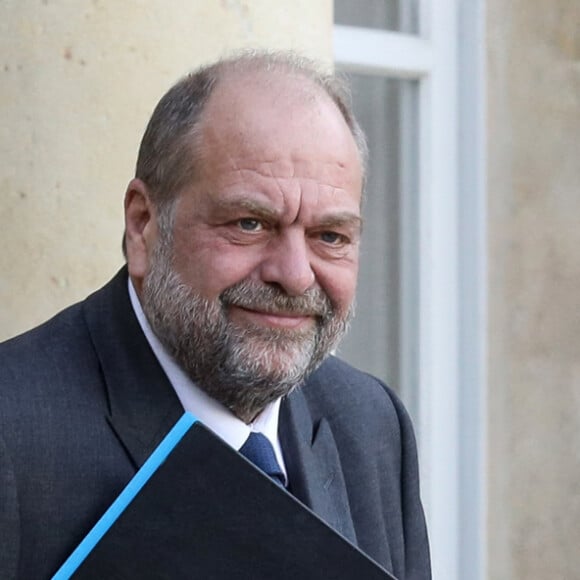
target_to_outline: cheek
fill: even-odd
[[[186,251],[176,251],[175,262],[175,267],[183,281],[206,298],[213,299],[217,297],[227,288],[251,276],[256,269],[258,261],[252,253],[240,248],[236,248],[226,244],[211,244],[207,243],[191,247]]]
[[[322,290],[327,294],[334,306],[344,313],[349,309],[354,299],[356,291],[357,275],[357,264],[349,264],[348,266],[337,268],[328,268],[320,270],[317,277]]]

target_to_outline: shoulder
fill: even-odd
[[[396,393],[383,382],[374,376],[356,368],[334,356],[330,356],[309,379],[304,387],[306,397],[313,400],[314,405],[318,401],[326,406],[333,408],[347,405],[355,410],[360,409],[391,409],[396,412],[402,405]]]
[[[31,330],[0,344],[0,414],[13,414],[18,409],[36,407],[35,402],[40,401],[42,407],[60,401],[64,402],[74,390],[82,390],[86,386],[88,379],[99,375],[99,365],[87,319],[91,316],[95,318],[103,317],[103,310],[99,305],[104,301],[102,296],[110,292],[106,286],[86,299],[65,309],[46,322]]]
[[[11,377],[16,378],[21,374],[29,376],[37,368],[48,370],[59,356],[66,356],[74,346],[78,346],[79,340],[82,336],[82,309],[81,304],[76,304],[59,313],[48,321],[33,329],[0,344],[0,380],[7,380]]]
[[[355,422],[366,431],[378,432],[398,439],[402,432],[412,431],[411,423],[408,414],[396,393],[383,382],[370,374],[357,369],[336,357],[330,356],[309,379],[303,389],[303,393],[313,414],[328,419],[333,423]]]
[[[75,304],[40,326],[0,345],[0,428],[12,449],[21,449],[22,444],[28,449],[32,448],[31,440],[50,429],[51,423],[66,421],[69,414],[75,413],[80,399],[78,394],[88,388],[89,373],[96,374],[98,367],[83,320],[82,307]],[[38,440],[34,445],[41,445]]]
[[[97,318],[103,315],[103,310],[111,307],[111,297],[124,285],[119,274],[114,280],[84,300],[63,310],[46,322],[22,334],[0,344],[0,382],[20,373],[28,375],[37,368],[42,367],[45,373],[51,369],[54,364],[64,359],[72,366],[78,353],[90,345],[90,335],[87,324],[87,317]]]

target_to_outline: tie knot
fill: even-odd
[[[268,438],[261,433],[252,432],[246,441],[240,449],[240,453],[243,455],[257,467],[273,479],[275,482],[284,487],[285,485],[285,477],[276,458],[275,452]]]

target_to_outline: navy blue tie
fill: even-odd
[[[257,467],[273,479],[278,484],[285,488],[285,478],[278,462],[273,448],[267,437],[260,433],[252,432],[239,451],[243,455]]]

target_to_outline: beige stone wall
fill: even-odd
[[[489,359],[489,578],[496,580],[572,579],[580,577],[580,20],[579,0],[489,0],[487,4],[488,54],[488,152],[490,300]]]
[[[272,2],[268,0],[203,0],[193,1],[135,0],[3,0],[0,9],[0,340],[30,327],[101,285],[121,265],[122,200],[126,184],[132,176],[140,137],[154,105],[171,83],[196,65],[243,46],[296,49],[308,55],[330,61],[332,0],[294,0],[290,2]]]

